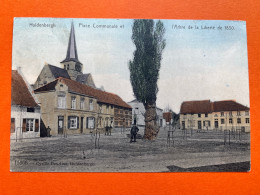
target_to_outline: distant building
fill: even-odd
[[[24,78],[20,70],[12,70],[12,78],[11,109],[11,139],[16,139],[29,138],[40,137],[40,107],[37,102],[37,101],[32,92],[33,90]]]
[[[132,108],[132,123],[134,120],[135,117],[136,119],[136,124],[139,126],[145,126],[145,119],[144,117],[145,109],[143,105],[144,104],[140,102],[135,99],[134,101],[128,102],[129,106],[130,104]],[[157,107],[156,106],[157,121],[157,125],[161,127],[164,127],[166,124],[166,122],[164,118],[163,117],[163,110]]]
[[[46,127],[49,126],[51,129],[51,135],[75,134],[88,133],[97,129],[103,132],[106,126],[110,126],[114,127],[114,122],[117,120],[115,114],[116,110],[120,109],[123,113],[128,112],[130,115],[132,108],[118,96],[114,94],[96,89],[89,86],[70,79],[61,77],[35,90],[35,94],[41,103],[42,111],[42,120]],[[131,118],[130,120],[126,122],[130,124]]]
[[[244,132],[250,132],[250,117],[249,108],[233,100],[228,100],[212,102],[209,100],[203,100],[201,101],[186,101],[182,103],[180,110],[180,124],[182,129],[187,129],[191,128],[196,129],[210,130],[214,129],[223,130],[232,130],[239,129]]]

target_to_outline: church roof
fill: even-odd
[[[17,105],[29,107],[37,107],[38,105],[31,94],[26,83],[23,78],[18,72],[17,70],[12,70],[12,74],[11,93],[11,101],[12,105]]]
[[[226,100],[220,101],[210,102],[210,100],[204,100],[200,101],[187,101],[182,103],[180,113],[183,114],[187,114],[206,113],[216,112],[227,111],[249,111],[249,108],[233,100]]]
[[[84,84],[82,84],[76,81],[60,77],[54,81],[47,84],[46,85],[35,90],[35,93],[42,92],[50,91],[55,90],[55,87],[58,81],[60,81],[67,85],[70,92],[73,92],[89,96],[96,98],[100,103],[104,103],[122,107],[131,109],[131,106],[129,105],[121,99],[118,95],[111,93],[102,91],[89,86]]]
[[[86,84],[92,87],[96,88],[96,87],[92,78],[91,73],[86,73],[88,74],[82,74],[77,76],[76,81],[82,83],[82,84]]]
[[[90,74],[90,73],[86,74],[82,74],[77,76],[76,81],[82,83],[86,83],[87,80]]]
[[[55,78],[55,79],[61,77],[65,78],[70,79],[70,77],[67,71],[67,70],[61,68],[48,64],[50,70]]]
[[[76,45],[75,32],[73,22],[71,25],[71,28],[69,40],[67,51],[67,53],[66,57],[61,63],[69,61],[74,61],[78,63],[82,64],[78,59],[77,49]]]

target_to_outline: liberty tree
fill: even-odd
[[[157,116],[156,111],[156,102],[158,90],[157,82],[159,77],[159,72],[161,64],[162,57],[162,53],[166,45],[166,42],[164,38],[165,29],[163,24],[160,20],[155,23],[153,20],[137,19],[133,21],[132,34],[132,40],[135,45],[136,49],[133,54],[133,60],[129,60],[130,79],[134,94],[134,95],[138,101],[142,102],[145,108],[145,127],[144,138],[150,140],[155,139],[159,131],[159,128],[156,123]]]

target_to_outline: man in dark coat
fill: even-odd
[[[136,142],[136,137],[137,133],[139,130],[139,129],[136,125],[136,120],[134,120],[134,124],[131,129],[131,137],[130,144],[132,142]]]

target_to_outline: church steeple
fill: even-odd
[[[76,79],[78,75],[82,75],[83,64],[78,60],[77,48],[76,44],[75,33],[73,22],[72,21],[71,28],[68,44],[67,53],[67,54],[65,59],[61,62],[63,69],[67,70],[68,73],[72,80],[76,80]]]
[[[67,61],[72,61],[82,64],[78,59],[77,49],[75,35],[74,25],[72,21],[70,34],[69,41],[67,51],[67,53],[66,58],[60,63],[69,62]]]

